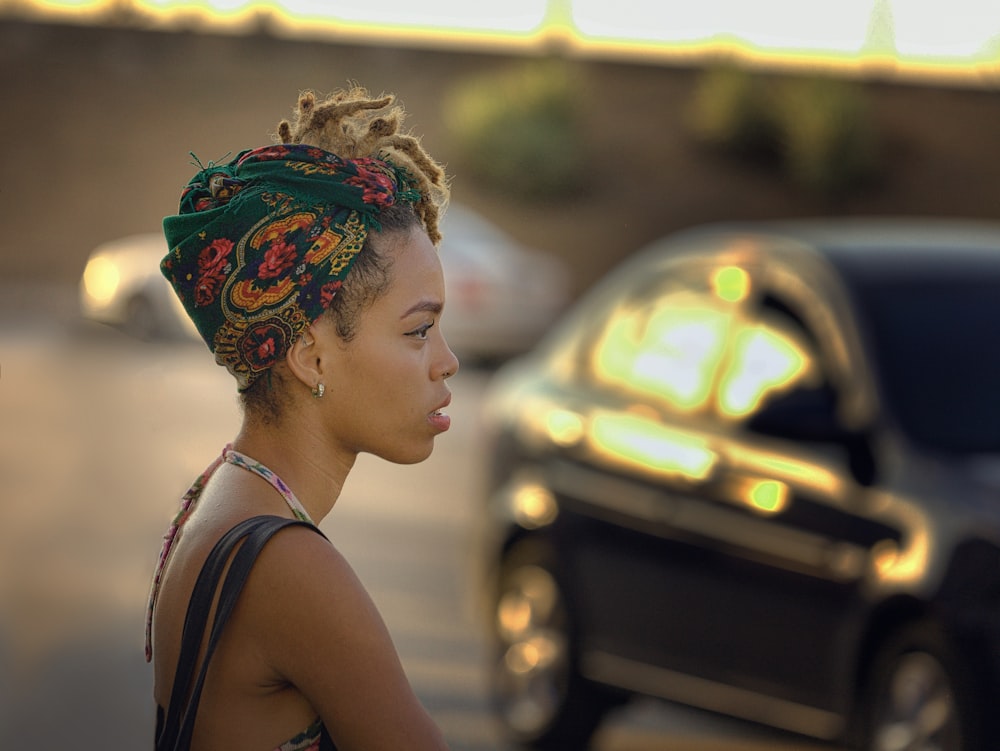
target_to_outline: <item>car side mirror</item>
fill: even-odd
[[[764,435],[795,441],[838,444],[846,450],[848,464],[853,476],[861,485],[872,485],[876,476],[876,462],[869,436],[865,433],[844,428],[837,418],[836,408],[837,394],[828,386],[817,389],[797,389],[772,399],[748,419],[746,426],[749,430]]]
[[[748,419],[746,425],[749,430],[765,435],[800,441],[827,442],[844,442],[851,434],[840,425],[836,415],[836,394],[830,387],[822,387],[817,389],[796,389],[772,398]]]

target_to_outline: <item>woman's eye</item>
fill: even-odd
[[[433,326],[433,323],[427,323],[412,331],[407,333],[406,335],[420,340],[424,340],[427,338],[428,332]]]

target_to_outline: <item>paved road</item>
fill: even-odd
[[[24,330],[18,320],[0,310],[0,593],[0,749],[148,749],[151,733],[150,672],[142,657],[143,605],[159,539],[183,490],[235,431],[239,416],[229,378],[198,344],[142,344],[101,328],[41,320]],[[444,730],[454,751],[504,751],[488,709],[485,688],[483,626],[475,602],[474,533],[478,512],[474,495],[481,459],[477,451],[476,404],[489,374],[468,369],[454,379],[453,429],[440,439],[434,456],[422,465],[401,468],[363,456],[323,530],[341,547],[371,591],[388,624],[416,690]],[[610,721],[595,741],[596,751],[807,751],[812,745],[648,703],[627,709]]]

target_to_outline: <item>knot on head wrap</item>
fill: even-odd
[[[195,175],[181,195],[179,214],[164,219],[164,231],[170,249],[160,267],[219,364],[233,373],[242,391],[286,354],[293,341],[328,308],[362,247],[370,228],[379,229],[378,212],[400,201],[413,203],[421,198],[405,172],[388,161],[374,158],[344,159],[314,146],[276,145],[243,152],[228,164],[206,166]]]

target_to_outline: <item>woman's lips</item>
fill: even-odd
[[[430,414],[428,419],[432,426],[441,433],[449,429],[451,422],[450,416],[440,411],[437,411]]]
[[[451,417],[442,411],[450,404],[451,396],[449,395],[441,404],[439,407],[428,416],[428,420],[434,428],[440,432],[448,431],[451,423]]]

